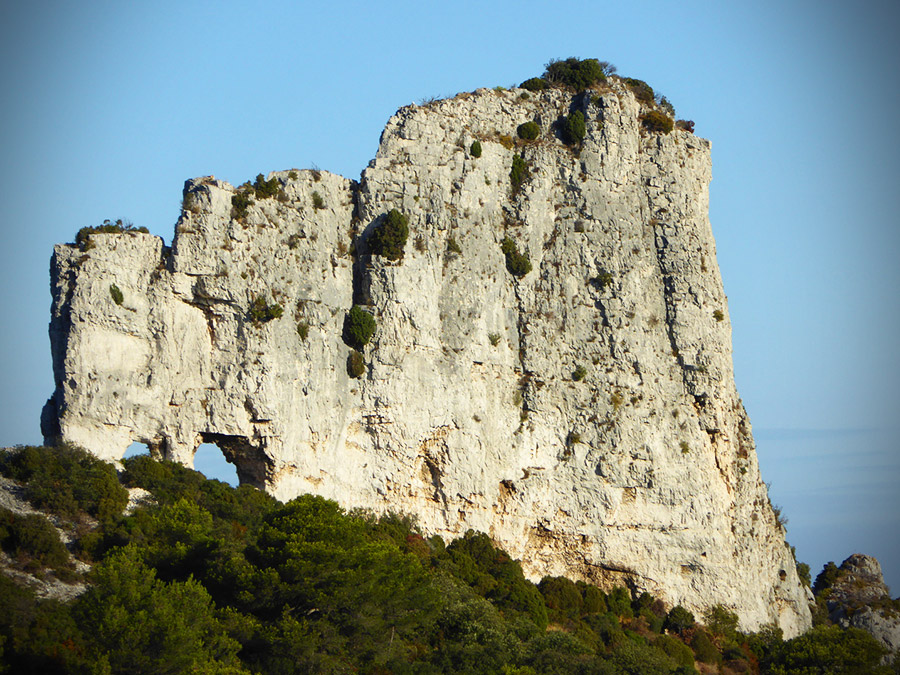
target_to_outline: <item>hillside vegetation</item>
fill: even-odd
[[[71,541],[65,551],[46,517],[4,509],[0,527],[5,573],[0,576],[0,671],[12,673],[491,673],[510,675],[570,673],[729,673],[898,672],[877,664],[884,652],[867,632],[824,625],[785,643],[776,628],[745,636],[736,630],[737,618],[722,607],[715,607],[700,623],[682,607],[669,608],[646,593],[634,598],[625,587],[608,592],[563,578],[545,578],[537,586],[525,579],[520,566],[481,533],[471,532],[447,545],[439,537],[425,538],[410,519],[344,512],[335,502],[307,495],[284,503],[248,486],[234,488],[173,463],[159,463],[145,455],[124,460],[123,472],[79,449],[20,447],[0,454],[0,473],[23,486],[26,499],[49,514]],[[40,598],[22,581],[30,576],[87,584],[86,590],[69,602]],[[127,515],[121,515],[129,497],[126,488],[142,488],[152,494]]]

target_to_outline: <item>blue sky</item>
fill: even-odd
[[[695,120],[697,134],[712,140],[711,218],[734,330],[736,380],[755,429],[764,478],[789,518],[788,538],[814,570],[857,551],[879,556],[895,595],[900,595],[900,493],[898,365],[900,219],[894,204],[900,184],[900,133],[897,126],[900,16],[895,2],[554,2],[356,3],[36,2],[4,4],[0,18],[2,104],[2,232],[0,364],[0,444],[38,443],[40,407],[53,390],[47,327],[50,303],[48,269],[53,244],[72,240],[79,227],[122,216],[171,242],[184,179],[210,173],[236,184],[270,170],[317,166],[355,179],[375,153],[381,129],[400,105],[486,86],[511,85],[540,73],[550,58],[595,57],[616,63],[620,74],[644,79],[673,102],[680,117]]]

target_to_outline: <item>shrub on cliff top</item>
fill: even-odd
[[[402,214],[396,209],[392,209],[374,230],[371,236],[369,244],[372,253],[394,261],[402,259],[406,242],[409,234],[408,217]]]
[[[362,350],[364,346],[368,343],[375,331],[376,327],[376,322],[374,317],[368,312],[358,305],[354,305],[347,314],[345,318],[343,333],[344,342],[355,349]]]
[[[642,115],[640,119],[644,128],[650,131],[666,134],[670,133],[674,127],[674,123],[671,117],[660,111],[652,110]]]
[[[535,92],[541,91],[547,89],[550,85],[545,79],[537,77],[532,77],[521,83],[520,88]]]
[[[121,218],[113,221],[106,218],[100,226],[87,226],[80,229],[76,236],[75,242],[83,252],[93,248],[93,243],[90,239],[91,234],[103,233],[107,234],[138,233],[150,233],[146,227],[136,227],[130,222]]]
[[[580,59],[571,57],[564,60],[552,60],[547,64],[543,79],[554,84],[560,84],[571,87],[579,91],[586,89],[592,85],[606,81],[606,71],[610,68],[610,64],[605,64],[595,59]]]
[[[263,174],[258,174],[253,185],[256,196],[259,199],[264,199],[277,196],[281,188],[279,180],[274,177],[266,181]]]
[[[655,95],[651,86],[642,80],[634,78],[624,78],[625,83],[639,101],[646,104],[650,104],[654,103]]]

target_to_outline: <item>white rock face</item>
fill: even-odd
[[[389,120],[376,156],[357,183],[323,172],[274,172],[284,196],[254,201],[243,220],[232,218],[232,186],[209,177],[186,182],[184,210],[170,251],[153,235],[95,234],[91,250],[57,245],[52,265],[53,311],[51,338],[57,387],[43,414],[45,436],[75,442],[108,459],[118,459],[133,440],[189,465],[200,442],[215,442],[237,466],[240,478],[285,499],[310,491],[352,507],[414,514],[425,531],[453,538],[472,528],[487,532],[535,577],[564,574],[606,586],[623,583],[699,612],[717,602],[738,613],[746,630],[774,620],[791,637],[811,625],[807,600],[759,474],[750,425],[733,382],[730,326],[708,218],[709,142],[682,130],[663,135],[642,130],[640,103],[618,82],[593,98],[549,90],[522,100],[522,91],[479,91],[421,107],[405,107]],[[365,351],[366,371],[360,380],[349,377],[342,324],[353,302],[367,306],[379,324]],[[370,233],[393,207],[409,217],[410,234],[402,261],[367,254]],[[551,125],[574,109],[584,112],[588,132],[579,153],[560,142]],[[520,279],[508,273],[500,242],[507,235],[528,255],[534,269]],[[253,323],[248,312],[256,297],[284,308],[280,318]],[[514,152],[524,157],[531,173],[517,194],[511,194],[510,173]],[[514,141],[519,123],[538,121],[543,134],[534,142]],[[110,297],[113,282],[124,293],[121,306]],[[476,159],[469,150],[476,139],[484,150]]]

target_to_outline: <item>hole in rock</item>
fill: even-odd
[[[149,447],[146,443],[134,442],[127,448],[123,457],[125,459],[141,455],[150,455]]]
[[[220,448],[212,443],[202,443],[198,448],[194,456],[194,468],[210,479],[216,479],[235,487],[240,484],[236,467],[228,461]]]

